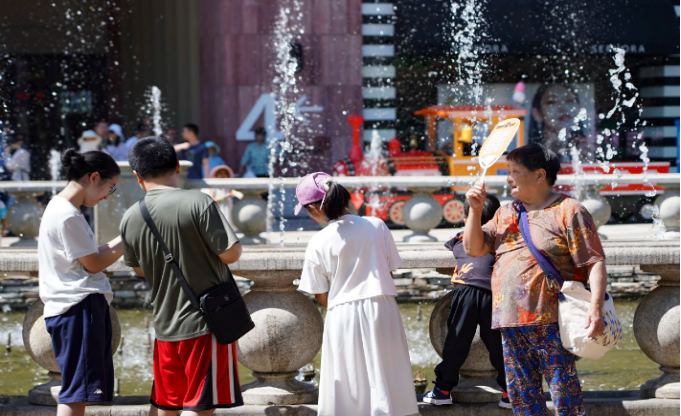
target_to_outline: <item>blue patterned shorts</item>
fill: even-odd
[[[514,415],[543,416],[548,415],[542,384],[542,376],[547,380],[555,409],[555,414],[561,416],[579,416],[586,415],[581,393],[581,389],[575,366],[575,356],[564,348],[561,342],[558,323],[543,325],[501,328],[505,366],[509,397],[513,407]]]

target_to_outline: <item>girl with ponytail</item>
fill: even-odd
[[[299,201],[295,211],[296,216],[304,208],[312,220],[329,224],[311,239],[307,247],[299,290],[315,295],[316,299],[328,309],[324,328],[318,415],[387,415],[398,416],[418,414],[407,344],[401,317],[395,298],[397,294],[391,272],[403,265],[391,233],[383,221],[377,218],[356,216],[349,213],[350,193],[326,173],[318,172],[303,177],[297,186],[296,193]]]
[[[114,379],[111,342],[111,321],[108,308],[114,294],[103,270],[114,263],[122,254],[120,237],[98,248],[94,234],[78,207],[93,207],[110,196],[115,190],[121,171],[111,156],[99,151],[91,151],[80,154],[74,149],[69,149],[62,155],[61,162],[68,182],[65,188],[50,201],[41,220],[38,243],[39,265],[39,295],[44,304],[44,316],[47,329],[51,336],[56,359],[62,375],[62,386],[59,396],[57,415],[84,415],[86,402],[110,402],[113,398],[113,385]]]

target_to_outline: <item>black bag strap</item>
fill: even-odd
[[[157,240],[163,250],[165,260],[170,266],[183,290],[193,306],[200,311],[201,309],[198,299],[189,285],[187,281],[169,249],[162,238],[156,226],[151,217],[145,202],[145,198],[142,198],[139,202],[140,211],[150,230]]]

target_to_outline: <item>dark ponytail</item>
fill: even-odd
[[[109,179],[114,177],[120,175],[121,171],[118,165],[112,157],[105,153],[100,151],[89,151],[81,154],[77,150],[70,148],[63,153],[61,159],[64,174],[68,181],[78,181],[85,176],[95,172],[99,173],[102,179]]]
[[[325,184],[328,188],[327,193],[324,199],[322,208],[329,220],[335,220],[344,215],[350,202],[350,193],[340,184],[334,181],[330,181]]]

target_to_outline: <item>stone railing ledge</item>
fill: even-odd
[[[678,242],[667,240],[615,240],[602,242],[606,255],[606,264],[611,265],[675,265],[679,266],[680,256]],[[245,246],[241,260],[230,266],[235,273],[241,271],[292,271],[301,270],[304,260],[305,246]],[[398,246],[404,269],[425,268],[444,268],[453,267],[454,261],[451,253],[440,242],[415,245],[406,244]],[[0,252],[0,269],[4,272],[38,272],[37,249],[15,248],[2,248]],[[105,271],[109,272],[121,272],[132,271],[120,260]]]
[[[464,186],[469,187],[476,180],[477,176],[384,176],[361,176],[359,177],[337,177],[336,180],[341,184],[350,188],[365,187],[402,187],[411,188]],[[620,185],[635,183],[672,184],[678,184],[681,176],[675,173],[650,173],[646,175],[640,174],[624,174],[619,177],[604,174],[558,175],[556,185],[599,185],[606,186],[614,182]],[[188,188],[221,188],[225,187],[242,190],[252,189],[257,190],[266,189],[271,185],[277,188],[281,187],[289,189],[296,187],[300,178],[233,178],[229,179],[189,179],[186,183]],[[506,185],[507,176],[485,176],[485,185],[492,187],[502,187]]]

